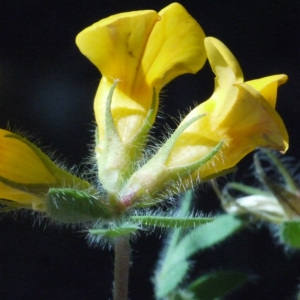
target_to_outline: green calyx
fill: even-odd
[[[90,194],[86,191],[82,191],[66,188],[50,188],[47,195],[46,213],[49,217],[57,221],[64,223],[79,223],[98,220],[101,219],[108,219],[112,217],[112,213],[108,204],[103,201],[102,199],[97,196]]]
[[[156,203],[161,199],[158,195],[169,193],[175,194],[182,191],[180,186],[188,176],[194,173],[202,166],[211,160],[214,156],[218,154],[224,142],[220,141],[208,154],[193,162],[188,164],[180,164],[177,166],[170,166],[166,163],[173,150],[175,144],[185,130],[192,124],[201,118],[206,116],[204,115],[200,115],[195,117],[179,126],[171,136],[155,155],[144,165],[132,175],[121,192],[123,199],[131,199],[127,202],[133,203],[140,207],[146,207],[149,202]]]
[[[123,141],[116,127],[115,121],[112,114],[111,107],[114,92],[119,82],[116,80],[111,87],[108,94],[105,109],[105,137],[102,141],[102,146],[101,153],[98,153],[97,159],[99,180],[102,184],[109,194],[115,194],[116,196],[126,180],[133,174],[136,169],[137,161],[139,161],[142,157],[146,141],[148,137],[148,133],[155,119],[158,103],[158,98],[155,89],[153,89],[153,95],[151,105],[146,116],[143,124],[132,138],[128,141]],[[96,148],[98,143],[98,136],[96,139]]]

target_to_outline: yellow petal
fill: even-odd
[[[113,99],[111,106],[111,111],[113,118],[114,124],[118,131],[119,136],[124,143],[130,143],[144,123],[149,107],[145,108],[145,103],[139,102],[132,98],[132,95],[125,94],[122,89],[116,88],[114,92]],[[105,136],[106,118],[105,111],[106,113],[106,98],[109,90],[112,86],[111,81],[104,77],[101,80],[95,96],[94,107],[96,122],[98,126],[99,143],[102,144]],[[143,89],[139,96],[142,101],[148,99],[147,104],[150,105],[151,103],[149,99],[152,99],[153,95],[153,90],[149,88],[150,89]],[[155,97],[158,97],[157,92]]]
[[[16,202],[21,206],[27,208],[31,207],[32,209],[41,210],[45,209],[46,194],[50,187],[72,187],[78,189],[86,189],[90,188],[90,184],[86,181],[82,180],[60,168],[45,155],[41,150],[24,138],[18,135],[2,129],[0,129],[0,199],[3,199]]]
[[[254,80],[249,81],[245,82],[252,87],[260,93],[268,102],[274,109],[276,105],[277,94],[277,90],[280,85],[285,83],[287,81],[288,77],[284,74],[277,74],[279,75],[274,75]]]
[[[4,183],[0,182],[0,199],[1,199],[10,200],[4,203],[8,205],[9,205],[9,201],[13,202],[12,205],[14,207],[26,208],[35,210],[40,211],[44,211],[46,207],[46,197],[39,196],[32,194],[28,192],[25,192],[4,184]],[[0,201],[1,204],[1,200]]]
[[[46,183],[50,184],[55,182],[55,178],[47,168],[44,163],[38,155],[28,144],[23,141],[21,137],[10,132],[2,129],[0,129],[0,178],[4,178],[10,181],[16,182],[20,184],[35,184]]]
[[[219,84],[223,87],[228,84],[239,83],[244,81],[243,77],[243,73],[237,60],[225,44],[224,44],[219,40],[213,37],[206,37],[204,41],[208,59],[212,69],[220,83]]]
[[[82,53],[90,59],[97,67],[104,76],[112,82],[117,78],[121,80],[119,87],[125,94],[130,94],[138,70],[140,66],[141,59],[149,37],[154,25],[160,19],[156,11],[138,11],[118,14],[102,20],[85,29],[77,35],[76,40],[77,45]]]
[[[257,91],[246,83],[237,85],[239,91],[238,98],[245,101],[236,101],[241,103],[235,108],[236,112],[235,116],[239,115],[239,118],[233,118],[233,114],[228,116],[228,120],[233,119],[230,122],[233,128],[235,127],[233,122],[237,122],[239,125],[241,133],[244,129],[248,129],[249,138],[255,147],[263,147],[273,149],[283,153],[287,151],[289,142],[287,130],[281,117],[274,109],[272,105]],[[248,115],[244,107],[246,101],[248,108]],[[225,121],[222,126],[227,123]]]
[[[177,3],[173,3],[159,12],[160,21],[156,23],[149,37],[147,45],[142,61],[142,69],[139,71],[145,73],[147,85],[155,86],[158,91],[165,85],[173,79],[178,76],[185,73],[196,73],[204,64],[206,60],[206,55],[204,47],[204,42],[205,34],[200,26],[188,13],[183,6]],[[144,75],[140,74],[141,78]]]

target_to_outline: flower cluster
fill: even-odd
[[[244,82],[243,74],[238,62],[228,48],[220,41],[213,37],[206,37],[201,27],[180,4],[174,3],[157,12],[150,10],[122,13],[111,16],[96,23],[79,33],[76,42],[81,52],[98,68],[102,75],[95,98],[94,109],[97,127],[95,135],[95,158],[98,168],[98,178],[103,191],[99,192],[88,182],[68,173],[53,162],[35,146],[22,137],[4,130],[0,130],[0,196],[2,204],[15,208],[21,207],[45,212],[49,216],[65,222],[119,217],[133,207],[143,207],[156,204],[168,195],[172,195],[193,187],[196,183],[219,176],[231,170],[244,156],[259,146],[274,149],[284,153],[288,147],[288,135],[283,121],[275,110],[278,86],[286,82],[287,75],[275,75]],[[210,98],[191,110],[175,130],[152,157],[148,158],[145,154],[150,129],[155,121],[159,103],[159,94],[162,88],[177,76],[186,73],[196,73],[202,68],[207,59],[215,75],[215,88]]]

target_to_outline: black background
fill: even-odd
[[[1,0],[0,12],[0,127],[28,131],[34,139],[58,154],[68,166],[77,165],[88,155],[94,127],[92,102],[100,77],[98,71],[76,48],[74,38],[79,31],[102,18],[118,12],[142,9],[152,9],[159,10],[170,3],[166,1],[109,1],[93,0],[79,1]],[[3,217],[0,226],[0,299],[109,299],[111,286],[113,253],[106,250],[88,248],[83,234],[75,232],[70,228],[60,228],[49,226],[28,213],[27,215]],[[290,147],[289,154],[299,159],[300,70],[299,51],[300,46],[299,25],[300,2],[296,0],[261,0],[251,1],[192,0],[180,1],[201,25],[206,33],[222,40],[238,58],[247,80],[284,72],[289,75],[289,82],[280,88],[277,109],[285,121],[290,135]],[[257,275],[256,280],[228,299],[292,299],[298,283],[297,278],[300,274],[300,254],[283,249],[271,236],[268,228],[263,225],[258,228],[248,230],[218,247],[201,255],[194,273],[199,275],[211,270],[231,268]],[[185,112],[193,103],[205,100],[213,91],[213,76],[207,65],[197,76],[186,75],[175,80],[165,88],[162,110],[166,115],[159,122],[157,133],[162,129],[165,121],[174,126],[170,118],[178,115],[178,111]],[[159,232],[150,237],[143,237],[133,245],[133,264],[130,281],[130,299],[153,299],[150,278],[161,242]],[[220,207],[206,184],[197,194],[198,207],[205,212],[218,211]],[[247,166],[246,160],[240,166]]]

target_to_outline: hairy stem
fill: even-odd
[[[115,250],[114,280],[113,293],[113,300],[124,300],[128,299],[128,287],[129,275],[130,259],[130,255],[131,249],[129,241],[129,236],[124,236],[116,238],[115,243],[114,252]]]

